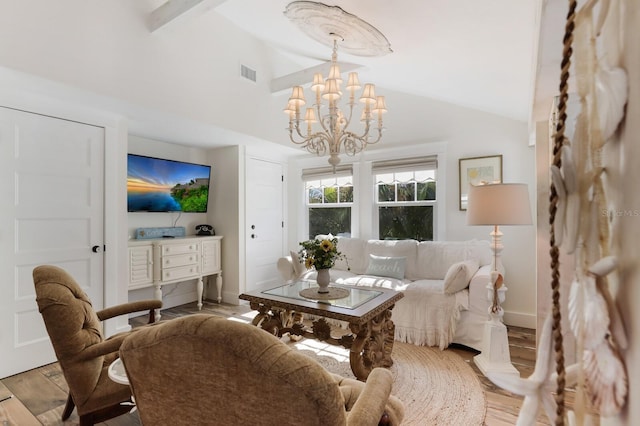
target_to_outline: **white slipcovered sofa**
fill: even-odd
[[[489,304],[486,287],[489,282],[492,256],[489,241],[470,240],[465,241],[366,240],[354,238],[338,237],[338,249],[347,259],[339,260],[331,270],[331,281],[343,285],[375,287],[383,287],[403,292],[405,296],[394,307],[392,317],[395,324],[395,340],[423,346],[437,346],[443,350],[453,342],[479,350],[488,313]],[[296,251],[292,251],[290,256],[279,259],[277,267],[284,280],[301,279],[315,279],[315,270],[306,270],[299,262]]]

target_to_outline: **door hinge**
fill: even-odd
[[[282,221],[281,224],[282,228],[284,228],[284,221]]]
[[[284,182],[284,177],[285,176],[281,175],[281,182]]]

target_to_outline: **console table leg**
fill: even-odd
[[[162,291],[160,283],[155,283],[155,287],[154,294],[155,299],[162,301]],[[155,321],[157,322],[159,321],[161,316],[160,311],[160,309],[156,309],[155,312]]]
[[[200,276],[197,281],[197,289],[198,301],[197,306],[200,311],[203,305],[203,291],[204,289],[203,278],[204,277]]]
[[[217,275],[216,279],[217,297],[217,302],[220,303],[221,303],[222,299],[222,272],[219,272]]]

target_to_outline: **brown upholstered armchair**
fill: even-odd
[[[58,360],[69,388],[69,395],[62,417],[65,421],[77,406],[81,426],[89,425],[118,416],[130,411],[131,407],[120,403],[131,401],[131,392],[128,386],[116,383],[110,380],[107,373],[109,364],[117,358],[119,348],[124,338],[131,333],[120,333],[107,339],[103,337],[101,321],[121,315],[150,309],[149,322],[154,322],[154,309],[159,309],[163,303],[158,300],[148,300],[120,305],[95,312],[86,294],[67,272],[57,266],[43,265],[35,268],[33,272],[37,303]]]
[[[403,417],[403,404],[391,395],[392,377],[388,370],[378,368],[373,370],[365,383],[331,374],[314,360],[291,348],[274,336],[254,326],[206,314],[194,314],[142,330],[126,338],[119,350],[135,399],[142,423],[146,425],[169,424],[174,425],[287,425],[376,426],[386,410],[392,424],[399,424]]]

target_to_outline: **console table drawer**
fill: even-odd
[[[199,257],[197,253],[192,253],[188,254],[168,256],[163,256],[162,261],[162,268],[170,268],[189,265],[196,265],[199,261]]]
[[[169,269],[163,268],[162,273],[162,281],[172,281],[182,279],[187,279],[199,276],[200,272],[200,269],[198,265],[190,265],[186,266],[171,268]]]
[[[170,255],[174,255],[192,253],[200,253],[200,243],[189,243],[185,244],[162,244],[162,256]]]

